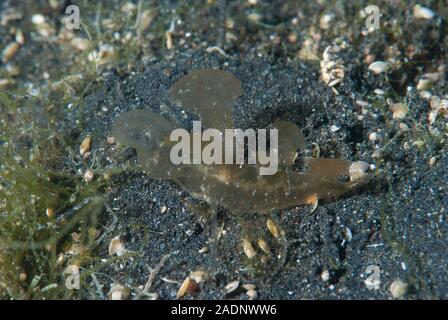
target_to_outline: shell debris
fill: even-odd
[[[402,298],[406,293],[408,288],[408,285],[404,282],[400,280],[396,280],[391,283],[389,290],[391,293],[393,298],[396,299]]]
[[[345,68],[342,61],[337,54],[341,51],[342,47],[343,46],[334,45],[328,46],[325,50],[323,54],[323,59],[320,63],[322,79],[330,88],[340,83],[343,79],[345,75]]]
[[[249,259],[253,259],[256,255],[257,254],[251,243],[248,239],[243,239],[242,242],[243,250],[246,255]]]
[[[130,291],[129,288],[119,284],[115,284],[113,285],[112,285],[110,290],[108,294],[109,299],[112,300],[126,300],[129,296]]]
[[[416,4],[413,8],[413,16],[417,19],[422,19],[426,20],[434,18],[435,14],[432,10],[426,7]]]
[[[2,52],[2,62],[5,63],[6,63],[12,59],[18,51],[20,47],[19,43],[15,42],[12,42],[6,46]]]
[[[79,151],[81,156],[83,156],[88,152],[89,152],[91,148],[92,138],[90,136],[86,136],[88,137],[85,137],[80,146],[80,147]]]
[[[388,67],[388,63],[384,61],[376,61],[372,63],[371,63],[368,68],[371,71],[375,74],[378,75],[387,71]]]
[[[268,219],[266,223],[267,223],[267,227],[270,232],[274,237],[278,238],[280,237],[280,233],[278,228],[274,221],[272,219]]]
[[[115,236],[111,241],[109,245],[108,251],[110,256],[116,255],[120,257],[121,256],[123,256],[126,252],[125,246],[124,245],[120,239],[120,236]]]

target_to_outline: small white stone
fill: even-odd
[[[34,14],[36,15],[33,15],[31,19],[32,23],[37,25],[39,24],[43,24],[45,21],[45,17],[43,15],[39,14]]]
[[[321,277],[322,281],[326,282],[330,280],[330,274],[328,270],[324,270],[321,275]]]
[[[378,134],[375,132],[373,132],[369,134],[369,140],[373,142],[374,142],[378,140]]]
[[[341,127],[335,126],[337,125],[333,125],[330,127],[330,131],[332,132],[336,132],[341,129],[339,128]]]

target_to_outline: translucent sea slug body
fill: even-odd
[[[305,169],[299,172],[292,169],[298,150],[305,149],[305,139],[299,128],[292,122],[275,121],[270,127],[278,129],[278,171],[272,175],[259,175],[260,164],[173,164],[170,158],[170,152],[176,142],[170,141],[170,134],[179,126],[173,121],[153,112],[142,110],[133,110],[120,115],[114,124],[112,134],[119,143],[136,148],[139,162],[147,175],[156,179],[172,179],[194,198],[206,202],[213,208],[221,206],[241,217],[248,217],[248,214],[268,214],[264,220],[270,233],[277,242],[283,238],[283,233],[270,216],[272,210],[313,203],[315,209],[318,199],[336,197],[364,183],[368,178],[354,179],[344,182],[340,177],[347,176],[352,162],[346,160],[305,157],[299,159]],[[242,94],[241,82],[229,72],[211,69],[200,69],[192,72],[178,80],[171,88],[170,95],[179,106],[199,117],[204,128],[214,128],[220,130],[233,128],[232,107],[235,99]],[[257,243],[264,257],[269,260],[271,250],[268,244],[260,234],[260,225],[254,215],[253,219],[239,219],[243,224],[242,250],[250,260],[254,258],[256,252],[251,243]]]
[[[361,181],[342,182],[340,178],[348,173],[351,162],[346,160],[305,157],[301,159],[307,169],[302,172],[290,170],[298,150],[304,149],[305,141],[300,129],[293,123],[276,121],[272,126],[278,130],[279,157],[280,169],[273,175],[259,175],[259,165],[219,164],[171,164],[170,151],[175,142],[170,141],[170,133],[179,126],[174,122],[152,112],[143,110],[134,110],[123,114],[117,119],[111,133],[120,143],[134,147],[137,151],[139,161],[148,176],[158,179],[172,179],[180,185],[193,197],[207,202],[213,205],[220,205],[234,212],[248,213],[255,212],[268,212],[274,209],[282,209],[298,205],[309,204],[318,199],[339,196],[363,182]],[[178,80],[171,88],[170,93],[173,99],[182,107],[199,116],[204,127],[224,130],[233,128],[232,107],[235,98],[242,94],[240,82],[229,72],[211,69],[202,69],[194,71]]]

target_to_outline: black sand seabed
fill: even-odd
[[[226,297],[223,286],[234,280],[256,285],[259,299],[304,299],[314,298],[347,299],[391,298],[389,287],[392,281],[399,279],[409,284],[407,298],[448,298],[447,227],[446,218],[448,200],[446,187],[448,159],[445,144],[439,152],[441,157],[432,168],[427,165],[432,151],[430,147],[420,151],[415,146],[405,151],[402,146],[407,134],[396,136],[398,126],[373,107],[360,119],[361,109],[356,103],[357,97],[367,95],[383,85],[383,78],[360,72],[347,61],[347,73],[337,95],[319,79],[320,74],[317,64],[293,63],[287,64],[254,58],[240,60],[214,53],[184,51],[160,61],[149,62],[143,72],[123,78],[111,73],[105,82],[104,89],[87,97],[85,101],[90,117],[80,139],[90,133],[95,138],[92,153],[101,166],[110,167],[123,165],[127,161],[135,161],[135,153],[130,149],[123,151],[105,143],[113,121],[120,113],[133,109],[148,109],[174,118],[187,127],[190,120],[182,118],[179,110],[168,97],[168,89],[180,77],[197,68],[210,67],[231,71],[242,83],[244,95],[238,99],[234,109],[234,120],[238,127],[263,127],[276,118],[297,122],[304,132],[309,146],[313,142],[320,144],[321,156],[346,158],[352,161],[362,160],[373,164],[372,147],[366,136],[375,129],[388,127],[383,133],[389,142],[382,150],[382,163],[377,162],[375,179],[365,187],[341,198],[322,201],[313,214],[304,206],[276,213],[277,220],[286,233],[288,246],[286,263],[275,270],[253,277],[246,272],[247,266],[240,244],[240,227],[231,214],[223,212],[221,216],[227,233],[221,238],[218,252],[198,253],[205,245],[213,227],[202,224],[186,205],[191,199],[179,186],[169,181],[156,181],[146,176],[137,169],[114,176],[114,187],[106,195],[110,208],[103,218],[106,228],[112,228],[111,235],[120,235],[128,249],[137,254],[132,260],[118,261],[108,266],[98,278],[102,282],[111,282],[111,278],[120,283],[136,287],[146,282],[151,267],[155,267],[165,254],[172,254],[160,271],[150,291],[158,293],[162,299],[175,299],[179,284],[163,281],[162,277],[182,282],[191,271],[202,270],[212,273],[212,279],[202,284],[196,299],[247,298],[244,293]],[[407,95],[411,118],[425,123],[429,105],[411,90]],[[367,276],[366,267],[379,266],[381,283],[378,289],[368,289],[364,282]],[[108,243],[104,243],[97,252],[106,258]],[[320,276],[325,269],[329,271],[329,281],[323,281]],[[166,213],[160,213],[163,206],[167,207]],[[329,130],[334,125],[338,130]]]

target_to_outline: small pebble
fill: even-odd
[[[19,275],[19,279],[22,283],[23,282],[27,280],[27,274],[25,272],[21,272]]]

